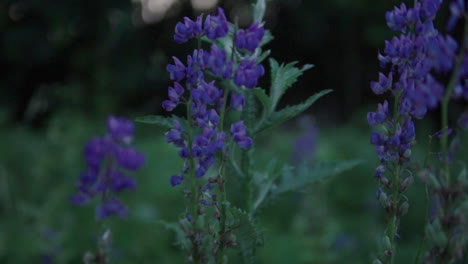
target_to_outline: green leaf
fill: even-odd
[[[285,93],[287,89],[293,85],[297,80],[297,78],[303,74],[303,72],[313,67],[313,65],[309,64],[304,65],[301,69],[294,67],[297,63],[297,61],[289,63],[285,65],[283,63],[280,67],[276,60],[270,58],[271,74],[271,84],[270,95],[272,102],[270,112],[274,111],[283,94]]]
[[[264,109],[269,109],[271,102],[270,98],[268,96],[262,88],[255,88],[254,87],[253,92],[255,95],[263,105],[264,107]]]
[[[257,0],[255,4],[253,6],[253,14],[254,22],[261,22],[263,19],[265,14],[266,6],[266,0]]]
[[[333,91],[328,89],[320,92],[310,97],[304,102],[300,104],[294,106],[290,106],[285,108],[280,111],[272,113],[268,119],[258,125],[254,131],[254,134],[257,134],[265,130],[269,129],[286,121],[300,114],[311,106],[317,100],[321,97]]]
[[[257,62],[259,64],[261,63],[270,55],[271,51],[271,50],[267,50],[265,51],[261,54],[260,55],[259,57],[258,55]]]
[[[263,245],[263,239],[261,231],[256,227],[255,223],[250,215],[246,212],[240,209],[236,208],[231,208],[230,212],[233,219],[231,221],[233,224],[233,234],[238,245],[239,245],[239,249],[243,259],[243,263],[255,263],[255,254],[257,246]]]
[[[291,170],[291,167],[287,166],[283,169],[282,181],[278,186],[273,192],[273,196],[290,191],[296,191],[306,186],[316,182],[330,176],[336,175],[345,171],[351,169],[362,162],[358,160],[349,160],[351,161],[328,162],[324,163],[320,163],[312,166],[305,164],[300,165],[297,169]]]
[[[265,30],[265,33],[261,41],[260,46],[261,47],[262,47],[270,42],[274,39],[274,37],[271,32],[270,30]]]
[[[166,117],[153,115],[146,115],[148,116],[144,116],[135,118],[135,122],[143,123],[148,124],[155,125],[161,128],[168,130],[172,128],[173,128],[173,121],[177,119],[179,119],[178,118],[174,116],[170,117]]]

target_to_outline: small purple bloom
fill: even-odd
[[[369,112],[367,116],[368,122],[371,126],[375,126],[381,124],[386,121],[389,114],[388,104],[389,103],[385,100],[383,104],[379,104],[378,107],[378,111],[376,112]]]
[[[219,7],[218,8],[218,15],[208,15],[205,20],[204,25],[204,31],[207,37],[212,40],[226,36],[229,30],[229,26],[223,9]]]
[[[257,86],[259,78],[264,75],[265,71],[262,65],[257,65],[255,59],[246,57],[239,65],[235,73],[234,79],[234,83],[239,86],[244,86],[247,88],[254,88]]]
[[[170,75],[170,79],[174,81],[180,81],[185,78],[186,74],[186,68],[184,64],[177,58],[175,56],[171,57],[173,58],[175,64],[174,65],[170,64],[168,64],[166,68]]]
[[[243,29],[239,30],[235,38],[235,44],[238,49],[245,49],[251,52],[254,52],[255,50],[259,45],[264,35],[264,28],[258,23],[253,23],[249,28],[245,30]]]
[[[170,177],[170,182],[173,187],[177,186],[178,185],[182,184],[182,183],[184,179],[181,175],[174,175]]]
[[[123,217],[127,215],[128,214],[128,210],[121,202],[116,199],[111,199],[107,200],[102,203],[97,207],[96,212],[98,219],[103,219],[112,216],[116,216]]]
[[[128,144],[132,142],[134,131],[134,126],[133,122],[124,118],[114,117],[116,116],[110,116],[107,121],[107,127],[110,134],[115,140]]]
[[[245,98],[243,94],[239,93],[232,91],[234,92],[231,92],[230,106],[234,109],[241,112],[245,104]]]
[[[176,24],[175,31],[174,39],[177,43],[181,44],[186,42],[190,39],[195,37],[201,35],[202,31],[202,18],[203,17],[199,16],[196,21],[192,21],[192,20],[186,17],[184,17],[184,23],[180,22]]]
[[[389,74],[389,77],[388,77],[381,73],[379,73],[379,82],[371,82],[371,88],[374,93],[378,95],[382,94],[386,91],[391,89],[392,85],[392,73]]]
[[[243,121],[241,120],[231,125],[231,135],[233,139],[239,146],[240,147],[246,149],[251,147],[253,143],[253,142],[252,138],[248,137],[247,134],[246,128]]]

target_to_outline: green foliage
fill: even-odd
[[[320,98],[329,93],[333,90],[324,90],[312,96],[302,103],[297,105],[287,107],[277,112],[274,112],[259,123],[255,129],[253,134],[257,134],[261,132],[274,127],[285,122],[286,121],[302,113],[312,105]],[[269,100],[272,101],[274,100]]]
[[[167,130],[173,128],[174,124],[173,125],[174,120],[178,120],[181,124],[182,125],[186,124],[186,121],[182,119],[175,116],[167,117],[152,115],[146,115],[148,116],[144,116],[135,118],[135,122],[143,123],[146,124],[155,125],[160,128]]]
[[[270,107],[269,112],[273,112],[275,109],[281,98],[288,88],[289,88],[297,81],[298,77],[302,75],[304,71],[310,69],[314,66],[310,64],[305,65],[300,69],[294,66],[299,62],[292,62],[285,65],[283,64],[279,65],[279,64],[276,60],[271,58],[270,60],[271,74],[271,80],[270,97],[272,102]]]
[[[255,4],[253,4],[253,9],[254,15],[253,13],[254,22],[262,22],[265,15],[266,5],[266,1],[264,0],[257,0]]]
[[[349,161],[329,162],[324,162],[313,165],[308,165],[304,163],[296,168],[284,167],[281,177],[281,182],[276,189],[273,190],[273,195],[277,195],[286,192],[299,190],[311,184],[330,176],[336,175],[345,171],[353,168],[362,162],[354,159]]]
[[[255,223],[252,217],[246,212],[238,208],[231,207],[230,210],[230,224],[233,230],[232,232],[234,236],[242,257],[243,263],[251,264],[256,262],[255,252],[257,247],[263,245],[263,241],[262,232],[258,228]]]

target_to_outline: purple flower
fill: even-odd
[[[241,61],[235,73],[234,83],[239,86],[244,86],[247,88],[254,88],[257,86],[259,78],[264,75],[265,71],[262,65],[257,65],[255,59],[246,57],[243,61]]]
[[[376,112],[369,112],[367,116],[368,122],[371,126],[375,126],[381,124],[386,121],[389,114],[388,104],[389,103],[385,100],[383,104],[379,104],[378,107],[378,111]]]
[[[110,116],[107,121],[107,128],[111,136],[116,140],[128,144],[132,142],[134,131],[134,126],[133,122],[124,118],[114,117],[116,116]]]
[[[170,74],[170,79],[174,81],[180,81],[184,79],[186,75],[186,69],[185,65],[176,57],[174,56],[172,57],[173,59],[175,64],[174,65],[170,64],[168,64],[166,68],[167,70]]]
[[[205,66],[210,69],[212,73],[224,79],[229,79],[232,77],[233,69],[233,65],[231,61],[228,61],[226,52],[222,49],[219,49],[217,45],[213,44],[211,48],[210,52],[204,52],[203,57],[203,61]]]
[[[392,73],[389,74],[389,77],[388,77],[381,73],[379,73],[379,82],[371,82],[371,88],[374,93],[378,95],[382,94],[386,91],[391,89],[392,85]]]
[[[184,23],[180,22],[176,24],[175,31],[174,39],[177,43],[181,44],[186,42],[190,39],[200,35],[202,34],[202,18],[203,17],[199,16],[196,21],[192,21],[192,20],[186,17],[184,17]]]
[[[231,92],[231,95],[230,106],[234,109],[238,111],[242,111],[243,108],[245,104],[245,98],[243,94],[234,92]]]
[[[179,175],[173,175],[172,177],[171,175],[170,182],[173,187],[174,187],[178,185],[182,184],[183,180],[184,180],[183,176]]]
[[[229,30],[229,26],[223,9],[219,7],[218,8],[218,15],[208,15],[205,20],[203,29],[207,37],[212,40],[226,36]]]
[[[121,202],[116,199],[110,199],[105,201],[98,206],[96,210],[96,214],[98,218],[99,219],[103,219],[112,216],[116,216],[123,217],[127,215],[128,214],[128,210]]]
[[[247,134],[246,128],[244,124],[244,121],[241,120],[231,125],[231,135],[233,139],[239,146],[240,147],[246,149],[251,147],[253,143],[253,142],[252,138],[248,137]]]
[[[132,121],[126,119],[113,116],[109,116],[107,122],[108,134],[104,137],[96,137],[87,143],[84,150],[84,154],[88,169],[80,174],[77,184],[78,193],[69,198],[73,204],[80,205],[86,204],[96,195],[101,194],[103,198],[102,202],[98,207],[96,211],[97,217],[101,219],[113,215],[123,216],[127,214],[127,210],[119,201],[114,198],[107,198],[112,192],[116,194],[124,190],[133,190],[136,186],[136,181],[123,173],[122,170],[134,171],[139,169],[145,163],[145,156],[129,145],[133,137],[134,129],[134,125]]]
[[[254,52],[255,50],[259,45],[264,35],[264,28],[258,23],[254,23],[246,30],[240,29],[235,38],[235,44],[238,49],[245,49],[251,52]]]

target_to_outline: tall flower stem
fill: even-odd
[[[225,167],[226,153],[228,152],[223,152],[221,155],[221,162],[220,166],[218,183],[219,185],[219,190],[221,194],[221,204],[220,227],[220,243],[218,252],[217,263],[223,263],[225,243],[224,238],[226,228],[227,198],[226,190],[225,185],[226,181],[225,172]],[[220,119],[220,125],[221,131],[224,131],[224,121],[226,110],[227,103],[227,99],[230,89],[228,85],[227,85],[223,95],[223,105],[221,110]]]
[[[390,214],[387,225],[387,236],[389,237],[391,245],[391,251],[387,254],[389,258],[387,263],[394,264],[394,257],[396,253],[396,248],[395,237],[397,232],[399,220],[398,219],[398,208],[400,195],[399,191],[400,173],[401,169],[400,162],[398,160],[393,172],[394,176],[393,180],[392,189],[391,202],[389,206]],[[393,119],[395,123],[394,126],[394,132],[396,131],[398,126],[400,116],[399,113],[399,107],[400,101],[402,94],[401,90],[395,94],[395,97]]]
[[[450,183],[450,172],[448,158],[448,132],[447,134],[448,126],[448,108],[450,99],[458,79],[465,53],[465,46],[468,41],[468,18],[465,18],[464,33],[462,43],[460,47],[460,52],[458,55],[454,69],[454,70],[447,86],[447,89],[442,102],[441,111],[441,124],[443,132],[441,139],[441,152],[444,158],[443,161],[444,169],[443,173],[445,176],[446,184],[449,185]]]
[[[194,159],[192,153],[193,133],[192,124],[191,109],[192,99],[190,98],[187,104],[187,119],[189,123],[188,128],[188,147],[190,156],[189,159],[189,176],[191,184],[191,212],[193,219],[193,225],[194,237],[192,238],[193,250],[193,263],[198,263],[199,257],[199,252],[198,245],[196,240],[198,229],[197,225],[198,215],[198,193],[196,184],[195,171],[195,164]]]

